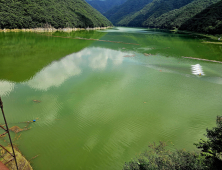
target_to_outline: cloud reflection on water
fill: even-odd
[[[32,88],[37,90],[41,90],[45,91],[52,87],[58,87],[64,83],[68,79],[74,76],[80,75],[86,68],[90,68],[93,70],[97,70],[97,69],[101,70],[106,68],[108,64],[113,64],[114,66],[121,65],[124,59],[124,56],[133,54],[130,52],[124,52],[103,48],[95,47],[90,48],[86,48],[79,52],[71,54],[65,57],[58,61],[53,62],[34,75],[32,79],[22,83],[27,85]],[[165,61],[169,62],[169,58],[158,56],[158,60],[154,57],[149,57],[149,60],[146,66],[151,68],[160,70],[164,72],[171,72],[171,73],[175,72],[174,66],[170,67],[164,67]],[[2,96],[7,95],[13,91],[15,83],[6,81],[0,81],[0,95]],[[212,77],[205,80],[217,84],[221,84],[221,77]],[[160,61],[162,62],[161,66],[156,67],[156,64],[160,65]],[[183,74],[187,76],[188,74],[184,72]],[[171,60],[175,60],[175,58],[171,58]],[[178,65],[176,59],[175,63]],[[175,70],[179,73],[181,71]]]
[[[3,96],[7,95],[14,90],[15,83],[14,83],[7,81],[0,81],[0,96]]]
[[[123,59],[123,56],[128,54],[129,53],[124,53],[120,51],[118,51],[107,49],[102,49],[98,50],[98,48],[93,48],[90,52],[91,56],[89,58],[89,66],[94,69],[101,69],[106,67],[109,59],[112,60],[114,65],[118,65],[122,63]]]
[[[118,65],[122,63],[123,59],[123,56],[128,54],[130,53],[124,53],[120,51],[110,50],[111,49],[95,48],[87,48],[79,52],[71,54],[65,57],[59,61],[55,61],[43,69],[35,75],[32,79],[24,83],[26,84],[32,88],[40,90],[47,90],[51,87],[58,87],[68,79],[73,76],[76,76],[81,74],[85,65],[88,66],[93,69],[102,69],[106,68],[108,61],[108,60],[112,60],[113,65]]]
[[[27,83],[29,86],[35,89],[46,90],[51,87],[53,86],[57,87],[61,85],[65,80],[72,76],[79,75],[81,72],[81,70],[79,66],[79,63],[81,63],[81,56],[74,56],[74,54],[70,54],[72,55],[69,55],[59,61],[55,61],[48,66],[44,68],[39,72],[30,80]]]

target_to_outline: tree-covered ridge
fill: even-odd
[[[137,26],[147,26],[144,22],[148,20],[152,23],[154,20],[163,14],[175,9],[177,9],[188,4],[194,0],[153,0],[151,3],[147,4],[144,8],[130,16],[125,17],[125,18],[117,23],[117,25]]]
[[[127,24],[126,23],[120,24],[119,23],[122,19],[127,18],[132,15],[136,12],[140,10],[146,5],[152,2],[154,0],[128,0],[123,4],[119,6],[115,7],[108,11],[104,14],[112,23],[116,25],[120,25],[127,26]]]
[[[124,3],[125,2],[127,1],[125,0],[86,0],[86,2],[90,4],[92,7],[96,9],[103,14],[104,13],[111,9],[112,8],[116,6],[118,6]]]
[[[147,19],[144,23],[145,26],[159,28],[168,28],[166,29],[178,28],[186,21],[209,6],[221,0],[196,0],[178,9],[173,10],[164,14],[157,18],[152,19],[154,20]]]
[[[83,0],[0,0],[0,28],[10,28],[8,29],[17,28],[30,28],[43,27],[47,23],[53,27],[57,28],[70,27],[79,27],[83,28],[90,27],[96,27],[111,26],[112,24],[109,20]]]
[[[119,6],[112,9],[104,14],[114,25],[123,26],[144,27],[157,28],[170,29],[177,28],[182,30],[186,30],[204,33],[215,34],[222,34],[222,17],[220,9],[222,9],[221,0],[143,0],[139,1],[135,0],[128,0],[123,4]]]
[[[219,2],[208,7],[201,12],[196,15],[181,25],[180,29],[182,30],[186,30],[198,32],[204,33],[215,34],[222,34],[222,1],[219,1]]]

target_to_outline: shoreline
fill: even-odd
[[[209,34],[197,32],[195,32],[184,30],[180,30],[176,29],[178,30],[169,30],[172,32],[183,33],[187,34],[191,34],[201,36],[212,39],[218,41],[218,38],[222,36],[221,34]],[[220,43],[220,40],[219,41]]]
[[[178,33],[181,34],[179,33],[191,34],[201,36],[215,40],[218,40],[219,37],[222,37],[222,34],[212,34],[208,33],[207,35],[207,33],[195,32],[196,31],[181,30],[177,28],[173,29],[169,29],[165,28],[166,29],[162,28],[149,28],[148,26],[148,30],[149,29],[153,30],[152,29],[156,30],[167,31]],[[140,27],[143,28],[147,28],[145,27]]]
[[[33,169],[29,161],[28,161],[17,147],[14,148],[14,149],[16,157],[18,168],[18,169],[27,170],[33,170]],[[1,152],[1,158],[0,160],[5,166],[6,167],[11,170],[15,170],[17,169],[13,158],[12,155],[7,152],[3,149],[0,150]],[[12,153],[12,149],[11,146],[6,146],[5,148],[11,153]],[[35,158],[34,156],[33,159]]]
[[[48,28],[38,28],[22,29],[0,29],[0,32],[58,32],[56,31],[63,32],[70,32],[75,31],[88,30],[86,31],[95,30],[103,30],[111,28],[113,28],[113,26],[109,26],[107,27],[100,27],[88,28],[90,27],[86,28],[59,28],[57,29],[52,27]]]

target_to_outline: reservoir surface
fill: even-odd
[[[64,169],[87,170],[121,170],[125,162],[129,161],[145,150],[152,142],[164,141],[169,144],[170,149],[178,149],[195,150],[193,143],[205,138],[206,128],[216,127],[216,116],[221,115],[222,105],[222,52],[222,44],[204,43],[211,40],[199,35],[175,33],[157,30],[117,27],[117,28],[100,31],[79,31],[68,33],[57,32],[53,33],[0,33],[0,95],[3,101],[5,114],[10,127],[15,126],[22,128],[26,126],[26,121],[36,120],[36,122],[28,124],[31,129],[16,134],[11,132],[14,143],[28,160],[38,155],[40,155],[31,161],[34,170],[59,170]],[[200,64],[205,75],[192,75],[192,65]],[[9,138],[5,137],[6,141],[0,139],[1,144],[6,145]],[[0,124],[4,124],[3,117],[0,116]]]

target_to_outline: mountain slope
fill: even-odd
[[[186,30],[198,32],[204,33],[215,34],[222,34],[222,1],[219,2],[210,6],[187,21],[181,25],[180,29],[182,30]]]
[[[118,24],[118,22],[127,17],[130,15],[131,15],[140,10],[146,5],[152,2],[154,0],[128,0],[123,4],[119,6],[113,8],[105,13],[103,14],[115,25],[123,25],[127,26],[127,24]]]
[[[153,21],[149,20],[149,19],[144,22],[144,25],[152,27],[159,28],[173,29],[174,27],[178,28],[185,22],[206,8],[215,3],[221,0],[196,0],[178,9],[173,10],[164,14],[157,18],[152,20]]]
[[[104,13],[111,9],[112,8],[116,6],[118,6],[124,3],[125,2],[127,1],[125,0],[84,0],[88,3],[94,8],[98,10],[99,12]]]
[[[147,4],[144,8],[139,11],[138,11],[132,15],[126,17],[117,23],[117,25],[137,26],[149,26],[145,23],[143,22],[148,21],[147,20],[152,23],[153,20],[158,17],[165,13],[166,13],[172,10],[177,9],[188,4],[189,3],[193,1],[194,0],[153,0],[151,3]]]
[[[46,23],[47,23],[56,28],[61,28],[69,26],[72,27],[89,27],[108,26],[112,25],[108,19],[103,16],[103,15],[93,8],[83,0],[31,0],[33,1],[27,0],[0,0],[0,28],[31,28],[42,27]]]

